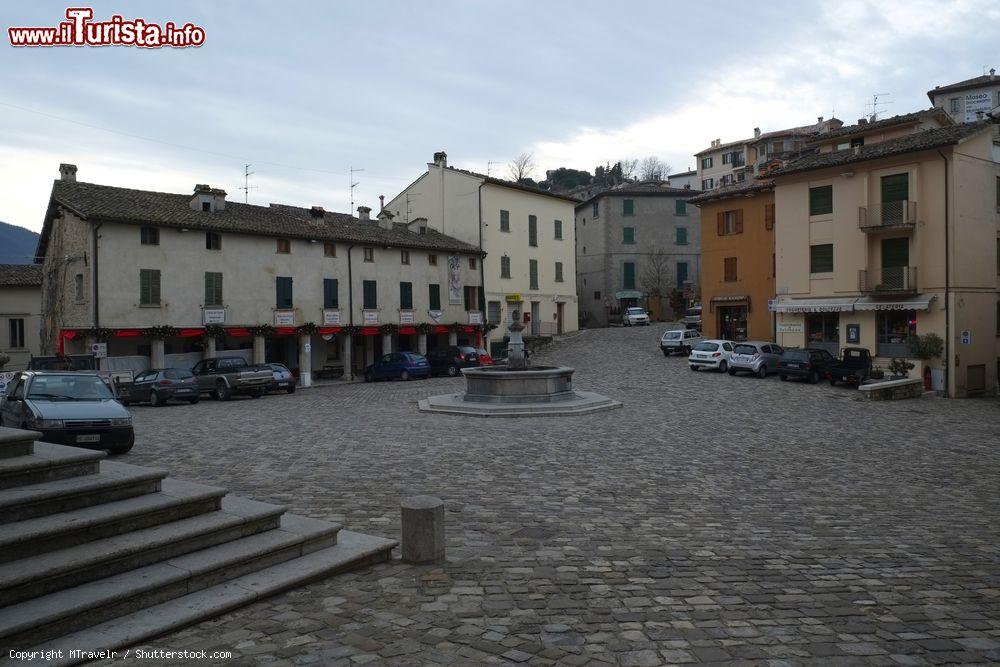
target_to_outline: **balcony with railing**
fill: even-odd
[[[908,200],[901,200],[859,207],[859,226],[862,231],[869,232],[890,231],[911,230],[915,227],[917,218],[917,202]]]
[[[875,296],[894,296],[915,294],[917,290],[917,267],[884,267],[879,269],[861,270],[859,274],[859,290],[864,294]]]

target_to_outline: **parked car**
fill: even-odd
[[[404,381],[414,378],[426,378],[430,376],[430,368],[427,358],[422,355],[410,352],[393,352],[385,355],[378,361],[368,366],[365,372],[365,382],[374,382],[381,379],[388,379],[397,378]]]
[[[826,350],[814,348],[785,348],[782,353],[778,371],[780,379],[784,381],[790,377],[804,378],[811,384],[817,383],[822,379],[827,378],[831,367],[838,360]]]
[[[131,415],[119,400],[112,384],[96,372],[21,371],[12,378],[0,407],[0,425],[9,427],[38,431],[45,442],[95,449],[109,450],[113,454],[125,453],[132,449],[135,439]]]
[[[143,371],[137,374],[132,382],[121,386],[122,400],[125,404],[144,402],[149,402],[152,407],[159,407],[171,400],[184,400],[192,404],[198,403],[200,396],[200,392],[197,381],[191,371],[184,369],[170,368]]]
[[[699,343],[705,340],[699,331],[692,329],[675,329],[666,331],[662,336],[660,342],[661,350],[665,356],[669,356],[675,353],[681,353],[685,355],[689,355],[692,349]]]
[[[746,341],[735,344],[731,357],[728,371],[730,375],[735,375],[740,372],[749,372],[760,378],[765,378],[768,374],[777,372],[780,363],[782,348],[776,344],[763,341]]]
[[[702,311],[701,306],[694,306],[686,311],[686,315],[682,318],[681,322],[685,325],[685,328],[700,330],[702,329]]]
[[[832,364],[829,370],[830,385],[835,385],[839,381],[845,382],[849,384],[860,385],[870,376],[872,368],[872,359],[869,351],[865,348],[850,347],[843,350],[841,358]]]
[[[696,371],[702,368],[713,368],[725,373],[728,369],[729,363],[733,348],[733,343],[727,340],[715,339],[701,341],[694,347],[688,358],[690,370]]]
[[[430,369],[430,376],[445,374],[452,376],[458,376],[462,368],[475,367],[480,366],[479,353],[477,348],[469,346],[446,346],[430,350],[426,356]]]
[[[477,353],[480,366],[491,366],[495,365],[492,356],[488,353],[486,349],[482,348],[477,348]]]
[[[640,325],[649,326],[650,323],[649,314],[643,307],[629,307],[622,313],[622,321],[624,326],[636,326]]]
[[[284,365],[279,363],[266,363],[261,366],[272,372],[272,380],[267,386],[267,391],[284,391],[290,394],[295,392],[298,380],[294,373]]]
[[[235,394],[242,394],[257,398],[263,395],[267,387],[273,380],[273,373],[269,370],[250,366],[243,357],[221,357],[199,361],[191,371],[197,379],[200,393],[208,393],[216,400],[227,401]]]

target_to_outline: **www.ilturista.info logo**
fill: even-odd
[[[8,34],[11,46],[18,47],[92,46],[133,46],[145,48],[158,48],[169,47],[176,48],[199,47],[206,41],[204,28],[189,22],[180,27],[172,21],[161,25],[149,22],[141,18],[125,19],[120,15],[114,15],[107,21],[92,21],[94,9],[87,7],[73,7],[65,9],[66,20],[53,27],[8,27]]]

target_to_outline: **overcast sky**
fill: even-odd
[[[537,178],[558,165],[586,169],[624,157],[658,156],[678,171],[694,165],[692,154],[716,139],[731,140],[751,135],[755,125],[765,131],[806,124],[834,113],[848,124],[865,114],[873,93],[887,93],[883,116],[929,107],[926,90],[1000,68],[1000,2],[984,1],[846,3],[842,2],[421,2],[95,2],[95,20],[117,13],[154,22],[196,23],[206,30],[205,46],[189,49],[87,48],[13,49],[7,40],[6,27],[57,25],[68,5],[45,1],[4,3],[0,80],[0,220],[38,230],[59,162],[76,163],[81,181],[172,192],[190,192],[197,182],[227,189],[231,199],[243,199],[243,164],[252,163],[250,203],[285,202],[348,211],[348,167],[360,168],[354,204],[376,207],[380,193],[390,198],[421,173],[436,150],[447,150],[450,165],[472,169],[507,176],[507,162],[522,152],[534,152]]]

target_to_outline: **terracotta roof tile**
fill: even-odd
[[[0,264],[0,286],[11,287],[24,287],[41,286],[42,282],[42,268],[40,264]]]

